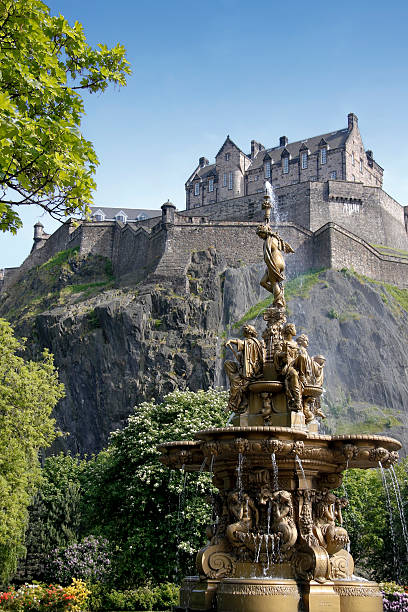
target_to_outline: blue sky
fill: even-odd
[[[184,209],[184,183],[202,154],[212,160],[228,133],[244,151],[250,150],[250,139],[255,138],[268,147],[276,144],[282,134],[294,141],[347,126],[347,112],[357,113],[365,147],[373,150],[376,161],[385,168],[384,189],[402,204],[408,204],[407,42],[408,3],[397,1],[384,2],[359,0],[338,2],[264,1],[253,3],[236,0],[207,0],[203,3],[180,0],[171,2],[136,0],[54,0],[47,2],[53,14],[62,13],[70,22],[81,21],[90,44],[119,42],[125,46],[133,72],[125,89],[112,89],[101,95],[86,96],[86,114],[82,125],[84,135],[94,143],[100,162],[96,178],[98,188],[94,198],[96,204],[126,207],[157,208],[168,198],[180,209]],[[15,237],[0,234],[0,267],[18,266],[30,250],[34,223],[40,218],[47,232],[56,229],[56,223],[39,211],[25,209],[23,213],[24,227]]]

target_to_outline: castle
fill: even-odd
[[[374,159],[372,151],[364,149],[356,115],[349,113],[347,128],[291,143],[282,135],[278,146],[267,149],[255,141],[251,141],[251,154],[246,154],[227,137],[212,165],[202,156],[197,167],[186,182],[186,210],[178,212],[170,201],[163,204],[160,211],[93,207],[90,220],[81,220],[78,225],[68,221],[51,235],[45,234],[42,224],[35,225],[33,249],[21,267],[3,270],[3,289],[20,279],[26,271],[45,262],[58,251],[77,247],[82,254],[95,253],[111,259],[115,278],[136,282],[146,279],[156,283],[170,278],[181,292],[186,284],[185,272],[195,251],[212,249],[223,266],[235,266],[239,250],[240,265],[262,262],[262,243],[255,237],[255,229],[263,218],[262,203],[266,180],[274,187],[275,197],[271,220],[296,252],[288,260],[288,276],[299,274],[313,268],[351,268],[374,279],[383,280],[401,287],[408,287],[408,207],[403,207],[382,189],[383,170]]]

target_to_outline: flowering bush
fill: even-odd
[[[393,582],[379,583],[383,593],[383,612],[407,612],[408,608],[408,587],[404,587]]]
[[[85,607],[86,601],[90,592],[83,581],[74,579],[69,587],[65,588],[59,585],[33,585],[25,584],[17,590],[11,588],[9,591],[0,593],[0,610],[5,610],[11,612],[24,612],[28,611],[37,612],[63,612],[67,611],[78,612]]]
[[[47,573],[51,580],[66,584],[75,577],[84,580],[92,582],[102,581],[106,579],[111,569],[111,564],[109,544],[107,540],[103,538],[97,538],[92,535],[84,538],[80,543],[70,545],[64,548],[55,549],[47,567]]]

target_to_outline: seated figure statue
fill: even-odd
[[[229,513],[232,518],[233,522],[228,525],[226,529],[226,535],[232,546],[237,547],[242,546],[242,541],[239,537],[238,533],[247,533],[252,529],[258,526],[259,520],[259,512],[251,498],[245,493],[240,496],[239,491],[233,491],[228,495],[227,504]]]
[[[301,334],[297,339],[298,350],[298,354],[294,363],[294,368],[298,371],[300,382],[304,385],[308,385],[311,381],[313,372],[312,367],[312,359],[309,355],[307,351],[308,343],[309,343],[308,338],[305,334]]]
[[[317,499],[316,508],[316,517],[314,523],[314,532],[319,542],[328,552],[331,555],[337,552],[343,548],[348,544],[349,540],[347,531],[342,526],[342,508],[346,506],[348,502],[343,498],[338,498],[332,493],[328,491],[322,491]],[[341,525],[336,526],[336,521]]]
[[[274,356],[274,364],[277,372],[285,381],[285,387],[289,409],[294,411],[298,411],[302,410],[302,388],[299,373],[295,366],[299,351],[298,345],[293,339],[296,335],[296,329],[293,323],[286,323],[282,330],[282,336],[283,338],[281,350],[277,351]]]
[[[265,349],[263,341],[258,339],[256,329],[251,325],[248,324],[243,326],[243,331],[244,339],[231,339],[226,342],[226,346],[231,349],[237,361],[229,360],[225,361],[224,367],[230,382],[229,409],[234,412],[241,412],[245,411],[248,402],[247,397],[247,389],[249,382],[262,376],[264,359],[264,353]],[[236,351],[232,348],[235,344]]]

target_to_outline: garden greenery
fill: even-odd
[[[52,357],[45,349],[39,362],[25,360],[20,355],[24,350],[24,342],[16,338],[9,324],[0,318],[0,497],[1,501],[0,524],[0,578],[5,582],[16,569],[17,559],[24,553],[24,538],[28,516],[27,509],[34,493],[41,479],[41,473],[38,455],[40,449],[48,447],[57,435],[51,413],[58,401],[64,394],[63,385],[59,383]]]

